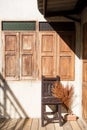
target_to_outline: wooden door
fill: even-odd
[[[56,75],[56,61],[55,63],[56,59],[56,41],[55,32],[40,32],[40,59],[39,57],[40,61],[39,64],[40,62],[40,76],[43,75],[51,77]]]
[[[85,23],[83,29],[83,81],[82,94],[82,99],[83,113],[83,117],[87,122],[87,23]]]
[[[65,31],[66,32],[62,31],[64,32],[59,32],[57,35],[57,75],[59,75],[62,81],[63,80],[74,80],[74,76],[75,72],[74,73],[75,68],[74,63],[74,59],[75,43],[75,33],[72,31],[67,31],[69,32]]]
[[[4,63],[3,72],[5,77],[7,78],[5,79],[15,80],[13,79],[18,79],[19,73],[19,59],[18,61],[19,57],[19,34],[15,32],[12,32],[8,33],[4,33],[4,61],[3,59]]]

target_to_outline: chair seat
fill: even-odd
[[[48,97],[43,97],[42,100],[42,104],[43,104],[46,105],[44,104],[53,105],[62,104],[62,103],[61,99],[56,98],[52,96],[46,96]]]

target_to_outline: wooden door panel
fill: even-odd
[[[83,81],[82,94],[82,103],[83,109],[82,107],[83,113],[83,117],[87,122],[87,23],[85,23],[83,27],[83,37],[84,35],[83,40]]]
[[[24,33],[20,33],[20,37],[21,41],[20,39],[21,47],[20,53],[21,55],[21,70],[20,75],[21,79],[25,79],[34,78],[35,76],[35,33],[27,32],[22,32]]]
[[[40,78],[42,74],[43,75],[52,77],[56,75],[56,61],[55,63],[56,59],[56,43],[55,39],[56,41],[55,37],[55,33],[53,32],[41,32],[40,35]]]
[[[4,77],[5,75],[6,79],[15,80],[13,79],[18,79],[19,75],[18,76],[19,64],[19,60],[18,62],[19,54],[19,37],[18,33],[14,32],[16,33],[11,32],[8,32],[4,33],[4,68],[3,66],[4,70]]]

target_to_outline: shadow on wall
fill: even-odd
[[[7,82],[3,77],[0,72],[0,118],[23,118],[28,117],[27,114],[17,99],[12,91],[9,87]]]

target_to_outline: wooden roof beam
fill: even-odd
[[[81,21],[81,19],[79,18],[73,17],[75,16],[71,16],[65,15],[67,16],[63,16],[69,19],[80,23]]]
[[[74,9],[75,9],[76,11],[77,9],[80,14],[87,5],[87,0],[78,0]]]
[[[46,16],[47,10],[47,0],[43,0],[43,12],[44,16]]]
[[[45,17],[60,16],[69,15],[79,14],[78,10],[64,10],[62,11],[55,11],[51,12],[50,10],[50,12],[46,12]]]

